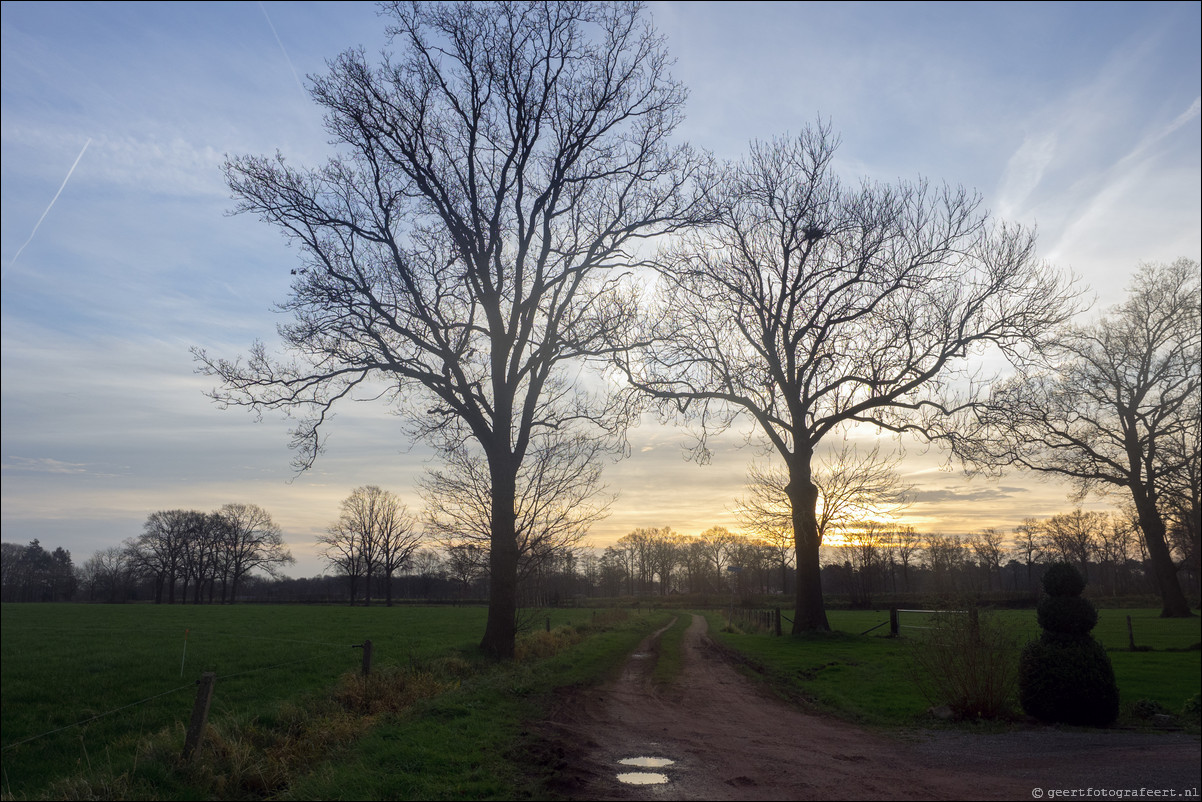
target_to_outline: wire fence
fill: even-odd
[[[81,719],[68,724],[25,737],[0,747],[0,752],[6,752],[15,748],[68,730],[86,725],[129,709],[138,707],[185,690],[195,690],[200,680],[177,686]],[[281,669],[332,657],[333,651],[324,651],[301,658],[217,675],[216,680],[227,680],[255,673]],[[320,646],[345,650],[363,645],[361,644],[334,643],[324,641],[288,639],[266,636],[242,635],[226,633],[205,633],[208,638],[220,637],[288,643],[307,646]],[[46,631],[59,633],[81,631],[70,628],[46,628]],[[127,630],[114,630],[114,634],[128,634]],[[95,634],[97,630],[89,629],[89,634]],[[181,676],[184,669],[181,664]]]

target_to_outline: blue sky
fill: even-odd
[[[341,411],[316,469],[293,480],[285,421],[218,409],[202,395],[210,380],[195,375],[189,347],[235,357],[257,337],[271,341],[296,258],[274,231],[251,217],[233,217],[219,167],[225,154],[282,152],[296,163],[316,165],[330,152],[319,113],[302,90],[303,79],[349,46],[378,51],[386,42],[373,5],[350,3],[5,3],[0,41],[2,256],[2,523],[4,540],[66,546],[78,560],[137,533],[150,511],[179,507],[211,510],[233,500],[261,504],[281,523],[299,561],[293,574],[318,573],[312,537],[336,516],[338,501],[358,484],[377,483],[419,507],[413,484],[431,455],[403,440],[400,421],[380,406],[358,405]],[[1103,307],[1118,301],[1136,263],[1201,256],[1200,7],[1198,3],[813,4],[650,3],[689,92],[688,119],[677,135],[724,158],[738,158],[750,140],[795,133],[821,115],[842,135],[837,168],[848,179],[929,179],[976,188],[995,215],[1038,227],[1041,256],[1082,276]],[[632,434],[633,458],[607,468],[605,481],[620,497],[593,539],[602,545],[636,526],[670,526],[686,533],[735,522],[731,511],[753,452],[731,436],[704,468],[681,460],[685,433],[648,424]],[[986,483],[939,471],[940,457],[913,449],[903,468],[920,487],[912,522],[929,529],[956,533],[1067,509],[1063,488],[1017,475]]]

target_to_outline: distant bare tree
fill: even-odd
[[[131,552],[136,566],[154,578],[155,603],[163,603],[165,593],[167,603],[174,604],[177,583],[186,576],[187,570],[185,557],[187,541],[195,529],[195,518],[203,513],[185,510],[154,511],[146,520],[142,535],[137,538]]]
[[[1145,264],[1134,275],[1127,299],[1091,324],[1063,329],[1046,356],[1023,367],[1015,377],[994,387],[988,407],[971,419],[962,419],[954,440],[960,454],[976,466],[992,469],[1009,465],[1067,477],[1075,483],[1078,500],[1091,492],[1116,493],[1133,501],[1166,617],[1191,616],[1170,549],[1165,518],[1184,476],[1197,471],[1202,333],[1199,264],[1182,258],[1171,264]]]
[[[261,507],[251,504],[234,503],[224,505],[216,514],[221,519],[223,548],[230,584],[230,602],[235,602],[240,582],[253,571],[261,569],[272,575],[276,574],[279,566],[291,564],[295,562],[283,539],[281,528],[273,522],[269,513]]]
[[[928,535],[923,553],[925,561],[932,574],[936,593],[951,594],[958,591],[957,576],[961,573],[965,560],[965,545],[959,537],[936,534]]]
[[[579,544],[593,524],[607,516],[611,500],[602,484],[600,458],[606,446],[598,440],[578,435],[569,436],[554,431],[539,433],[531,442],[515,484],[515,531],[517,542],[519,587],[543,565]],[[493,502],[489,469],[486,458],[464,446],[448,451],[444,468],[429,471],[419,484],[424,504],[425,532],[446,549],[468,544],[487,559],[492,545]]]
[[[349,586],[349,601],[353,607],[364,575],[364,570],[361,539],[357,530],[347,525],[340,516],[339,520],[329,526],[325,532],[316,538],[319,552],[325,560],[327,565],[346,578]]]
[[[912,526],[903,526],[890,529],[887,535],[887,540],[890,548],[902,566],[903,578],[903,586],[907,593],[910,589],[909,569],[924,545],[922,537]]]
[[[1098,533],[1098,543],[1097,556],[1102,569],[1108,574],[1107,580],[1112,595],[1118,595],[1127,585],[1127,563],[1132,555],[1137,529],[1130,517],[1120,513],[1110,513]]]
[[[908,505],[912,485],[904,482],[896,469],[902,455],[881,456],[879,443],[863,454],[857,445],[844,438],[839,447],[828,452],[816,465],[811,478],[819,492],[816,515],[819,543],[830,532],[848,528],[865,520],[894,517]],[[739,505],[739,516],[754,532],[761,533],[779,529],[786,529],[792,542],[792,511],[786,490],[789,479],[787,470],[775,464],[766,468],[754,464],[748,471],[748,492]]]
[[[87,587],[89,600],[95,601],[99,600],[114,603],[126,600],[134,574],[130,560],[129,550],[121,546],[114,546],[98,550],[82,564],[79,571],[81,584]]]
[[[1004,543],[1005,539],[1003,534],[998,530],[993,528],[987,528],[978,532],[970,534],[967,540],[968,545],[986,577],[986,590],[991,590],[993,577],[997,575],[999,584],[1001,590],[1001,563],[1005,552]]]
[[[1104,512],[1086,511],[1078,508],[1068,513],[1061,513],[1052,516],[1041,523],[1041,531],[1043,538],[1043,551],[1061,561],[1074,563],[1079,566],[1084,576],[1089,577],[1089,564],[1096,555],[1101,544],[1101,537],[1108,524],[1108,517]]]
[[[728,428],[739,413],[749,415],[785,465],[798,575],[793,632],[829,629],[821,589],[818,505],[821,493],[813,466],[825,437],[855,423],[869,423],[896,432],[935,434],[919,413],[941,414],[973,399],[949,399],[955,378],[964,376],[987,346],[1017,358],[1032,341],[1067,318],[1066,292],[1059,279],[1035,260],[1033,235],[1016,227],[994,223],[980,209],[980,199],[962,190],[914,184],[843,186],[831,169],[837,143],[826,126],[806,128],[796,139],[754,144],[748,157],[728,173],[717,223],[687,237],[661,262],[661,295],[644,346],[618,356],[633,385],[699,425],[698,454],[704,455],[707,434]]]
[[[1015,528],[1015,551],[1023,558],[1023,562],[1026,568],[1028,590],[1035,591],[1033,572],[1034,566],[1043,558],[1043,533],[1041,523],[1035,517],[1026,517],[1020,525]]]
[[[372,598],[371,582],[377,575],[384,581],[387,607],[392,605],[392,575],[409,562],[423,539],[414,519],[395,495],[375,485],[357,487],[342,501],[339,519],[328,527],[326,533],[317,539],[328,564],[337,569],[349,579],[352,606],[362,581],[365,605],[370,605]]]

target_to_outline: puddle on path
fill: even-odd
[[[669,778],[664,774],[652,772],[631,772],[617,774],[618,781],[625,784],[640,785],[666,784]]]
[[[640,785],[666,784],[669,780],[667,775],[658,772],[628,772],[616,774],[618,781],[625,784]],[[675,764],[674,760],[660,757],[640,756],[618,760],[620,765],[646,769],[653,768],[663,768]]]
[[[630,766],[642,768],[662,768],[673,764],[676,761],[666,758],[641,756],[629,758],[619,760],[618,763],[625,766]]]

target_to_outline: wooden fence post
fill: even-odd
[[[198,688],[191,719],[186,735],[185,743],[181,758],[185,762],[190,761],[201,742],[210,706],[215,684],[216,672],[203,672],[198,682]]]
[[[779,607],[775,607],[774,610],[774,634],[778,637],[782,635],[782,630],[781,611]]]
[[[363,651],[361,672],[363,677],[369,676],[371,671],[372,651],[372,641],[366,638],[362,646]]]
[[[1134,652],[1136,649],[1136,645],[1134,640],[1132,620],[1130,615],[1126,615],[1126,620],[1127,628],[1129,639],[1129,650]]]
[[[897,606],[890,607],[890,632],[891,636],[895,637],[899,636],[899,614]]]

